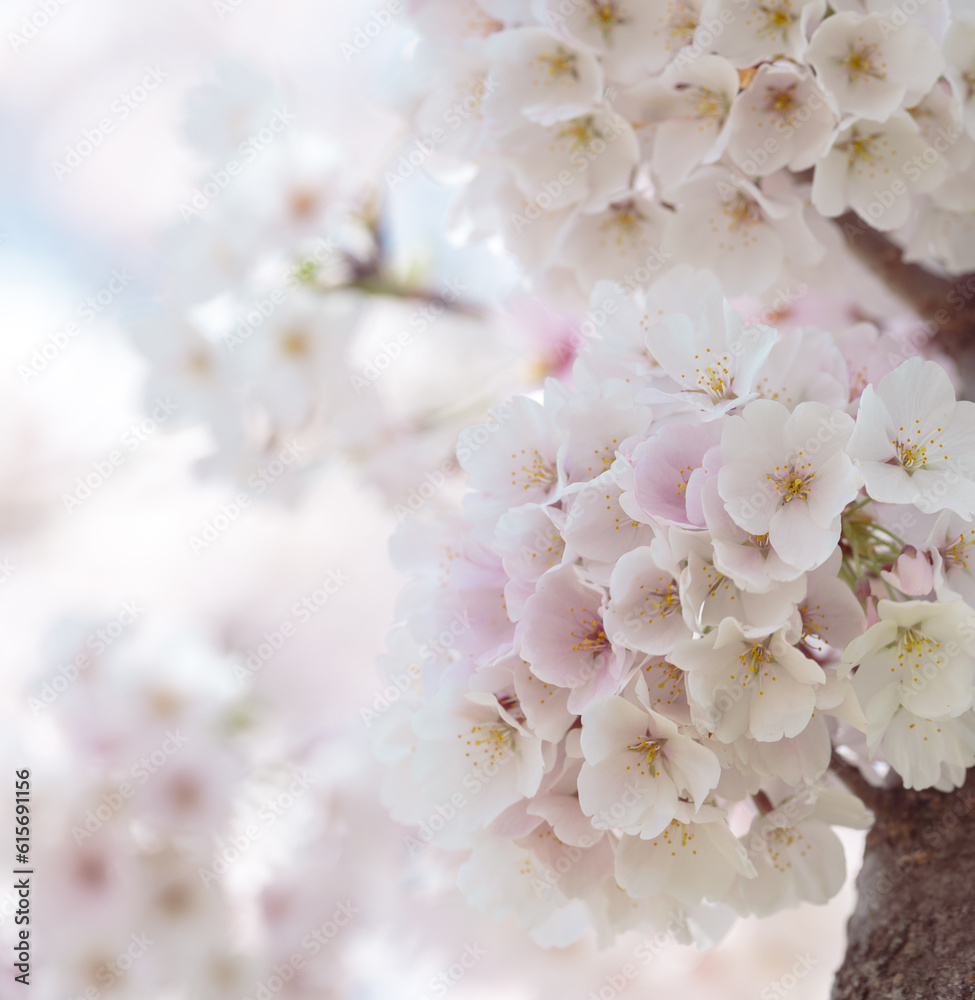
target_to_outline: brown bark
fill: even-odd
[[[850,211],[836,219],[851,251],[863,263],[924,322],[924,339],[935,338],[940,348],[953,358],[958,365],[970,395],[975,394],[975,280],[975,274],[945,277],[934,274],[917,264],[903,262],[899,248]]]
[[[834,985],[832,1000],[975,1000],[975,773],[972,768],[964,787],[951,793],[886,789],[871,798],[878,821],[868,834],[863,868],[857,881],[858,901],[848,926],[848,949]]]

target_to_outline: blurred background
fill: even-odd
[[[402,582],[386,554],[390,535],[423,498],[450,505],[462,489],[450,452],[458,431],[504,397],[564,368],[577,315],[521,293],[516,264],[491,245],[461,249],[446,242],[448,195],[412,163],[405,109],[418,76],[402,4],[322,0],[170,0],[164,5],[116,0],[6,0],[0,13],[0,265],[4,326],[0,372],[0,624],[5,648],[0,735],[10,793],[0,797],[6,830],[13,826],[13,770],[32,771],[32,996],[38,1000],[344,998],[387,1000],[644,996],[652,989],[693,998],[825,998],[842,953],[851,886],[825,908],[805,906],[770,920],[744,920],[710,953],[632,936],[601,952],[592,941],[546,951],[515,926],[469,910],[453,885],[459,859],[430,846],[417,851],[382,809],[367,728],[398,696],[376,671]],[[0,1000],[25,995],[13,978],[14,876],[0,881]],[[842,830],[854,874],[862,836]]]

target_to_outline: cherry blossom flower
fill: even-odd
[[[882,733],[899,705],[920,716],[937,719],[957,717],[972,706],[975,672],[975,612],[961,601],[947,603],[912,600],[899,603],[882,599],[877,606],[879,621],[849,644],[844,652],[842,674],[857,666],[853,684],[869,723],[868,735]]]
[[[806,571],[825,562],[839,538],[839,517],[844,507],[856,497],[862,482],[844,448],[855,425],[847,414],[813,402],[801,403],[791,414],[782,403],[757,399],[726,424],[722,438],[723,467],[718,475],[718,489],[734,522],[754,536],[767,535],[771,546],[784,561]]]
[[[930,170],[922,171],[915,164],[922,162],[929,148],[913,118],[904,113],[896,113],[881,123],[861,118],[839,134],[827,156],[817,162],[812,189],[812,202],[825,216],[837,216],[850,206],[873,227],[885,231],[899,227],[907,221],[911,210],[911,195],[930,190],[938,185],[944,176],[940,158]]]
[[[925,511],[953,510],[967,518],[975,507],[975,404],[966,401],[956,402],[954,390],[944,370],[938,364],[913,357],[863,392],[848,450],[861,471],[870,497],[883,502],[914,504]]]
[[[623,698],[614,697],[592,703],[583,714],[582,748],[586,758],[578,777],[579,802],[583,812],[592,817],[595,828],[616,829],[648,839],[656,838],[677,816],[689,820],[718,782],[722,768],[712,752],[692,738],[680,734],[677,726],[664,717],[637,707]],[[687,796],[692,804],[682,801]]]
[[[631,549],[616,562],[610,582],[610,601],[604,615],[605,626],[613,642],[631,649],[653,654],[666,654],[680,641],[691,636],[682,614],[679,576],[680,570],[663,540],[658,538],[649,546]]]
[[[602,619],[602,593],[582,581],[572,565],[549,570],[539,581],[535,593],[526,603],[523,618],[519,624],[518,637],[521,654],[530,665],[534,676],[572,690],[569,700],[569,710],[577,712],[601,693],[616,689],[627,661],[624,651],[614,649]]]
[[[747,7],[732,0],[709,0],[702,13],[702,24],[706,25],[718,20],[724,29],[715,37],[714,46],[719,53],[739,67],[751,66],[777,56],[783,56],[799,62],[804,56],[812,24],[822,18],[826,8],[825,0],[779,0]]]
[[[762,636],[748,636],[734,618],[726,618],[719,626],[701,639],[686,640],[670,652],[669,659],[688,673],[688,690],[695,703],[702,707],[701,721],[721,742],[731,742],[745,734],[766,742],[797,735],[809,723],[815,704],[814,686],[826,681],[822,668],[788,642],[788,629],[782,628]]]
[[[850,12],[841,12],[829,17],[819,27],[809,43],[808,58],[841,115],[852,115],[883,123],[897,110],[911,106],[933,86],[944,66],[944,59],[935,42],[922,27],[909,23],[893,28],[881,14],[858,15]]]
[[[839,825],[861,829],[871,826],[872,818],[856,797],[831,789],[811,788],[786,799],[768,813],[756,815],[744,840],[757,874],[754,878],[738,877],[737,888],[741,895],[740,911],[765,916],[803,902],[823,904],[838,892],[846,876],[845,853],[841,842],[830,826]]]
[[[518,115],[546,124],[582,115],[600,100],[603,84],[600,64],[591,54],[540,28],[528,27],[498,32],[485,39],[484,48],[492,74],[500,84],[486,101],[485,111],[489,121],[503,127],[517,120]]]
[[[753,876],[755,870],[743,847],[722,818],[717,817],[705,822],[684,823],[676,819],[656,838],[647,840],[637,837],[623,835],[616,856],[616,877],[620,885],[635,897],[640,898],[667,892],[688,907],[705,900],[717,902],[724,899],[738,875]]]

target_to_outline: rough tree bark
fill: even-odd
[[[834,757],[834,769],[875,813],[877,822],[867,835],[863,867],[857,881],[858,902],[849,922],[847,953],[835,979],[832,1000],[975,1000],[975,767],[969,771],[965,786],[951,793],[907,791],[904,787],[873,789],[856,770]],[[851,250],[924,321],[925,329],[957,363],[970,399],[975,395],[975,274],[946,279],[902,260],[899,249],[850,213],[838,219]]]
[[[848,949],[835,981],[832,1000],[973,1000],[975,996],[975,839],[972,835],[972,822],[975,817],[975,769],[971,769],[965,786],[952,793],[907,791],[903,787],[862,792],[878,819],[867,836],[864,864],[857,881],[858,901],[848,926]]]

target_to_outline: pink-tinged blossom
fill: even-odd
[[[739,588],[730,577],[725,576],[715,565],[712,540],[706,531],[695,532],[672,528],[669,534],[670,547],[674,557],[683,563],[680,579],[680,598],[685,621],[694,632],[705,631],[730,616],[739,620],[747,633],[762,633],[778,628],[794,616],[796,603],[803,591],[803,579],[793,579],[759,593]]]
[[[635,519],[621,504],[623,496],[614,471],[608,471],[565,497],[564,504],[569,509],[563,533],[566,545],[573,554],[596,563],[611,564],[633,548],[651,543],[654,536],[652,529],[642,520]]]
[[[688,527],[702,527],[704,523],[701,494],[709,472],[715,472],[719,463],[717,454],[708,454],[720,443],[721,427],[717,422],[703,423],[665,424],[633,452],[635,499],[644,513],[653,520]]]
[[[932,586],[940,600],[949,601],[955,598],[961,598],[970,606],[975,607],[975,533],[970,522],[949,511],[943,511],[938,518],[918,557],[928,556],[931,560]]]
[[[610,582],[610,601],[604,613],[605,627],[613,643],[634,650],[652,654],[666,654],[680,641],[692,635],[682,615],[679,577],[680,569],[663,540],[657,538],[651,545],[633,549],[618,560],[613,570]]]
[[[559,441],[551,411],[527,397],[518,397],[492,411],[488,422],[465,430],[460,436],[457,449],[458,461],[467,474],[471,487],[481,491],[500,510],[530,502],[543,502],[551,498],[558,488],[558,478],[556,458]]]
[[[572,690],[568,704],[570,711],[579,712],[594,698],[615,692],[629,660],[624,650],[614,648],[606,632],[602,617],[603,596],[599,590],[584,583],[571,565],[550,570],[541,578],[534,594],[528,601],[517,632],[516,641],[522,656],[530,665],[534,676]]]
[[[412,775],[417,787],[415,814],[425,823],[433,816],[449,812],[443,835],[446,843],[456,843],[472,831],[483,828],[514,803],[537,792],[546,768],[544,742],[528,730],[516,702],[470,690],[470,671],[460,662],[444,681],[438,694],[429,700],[413,717],[414,730],[418,738],[411,762]]]

